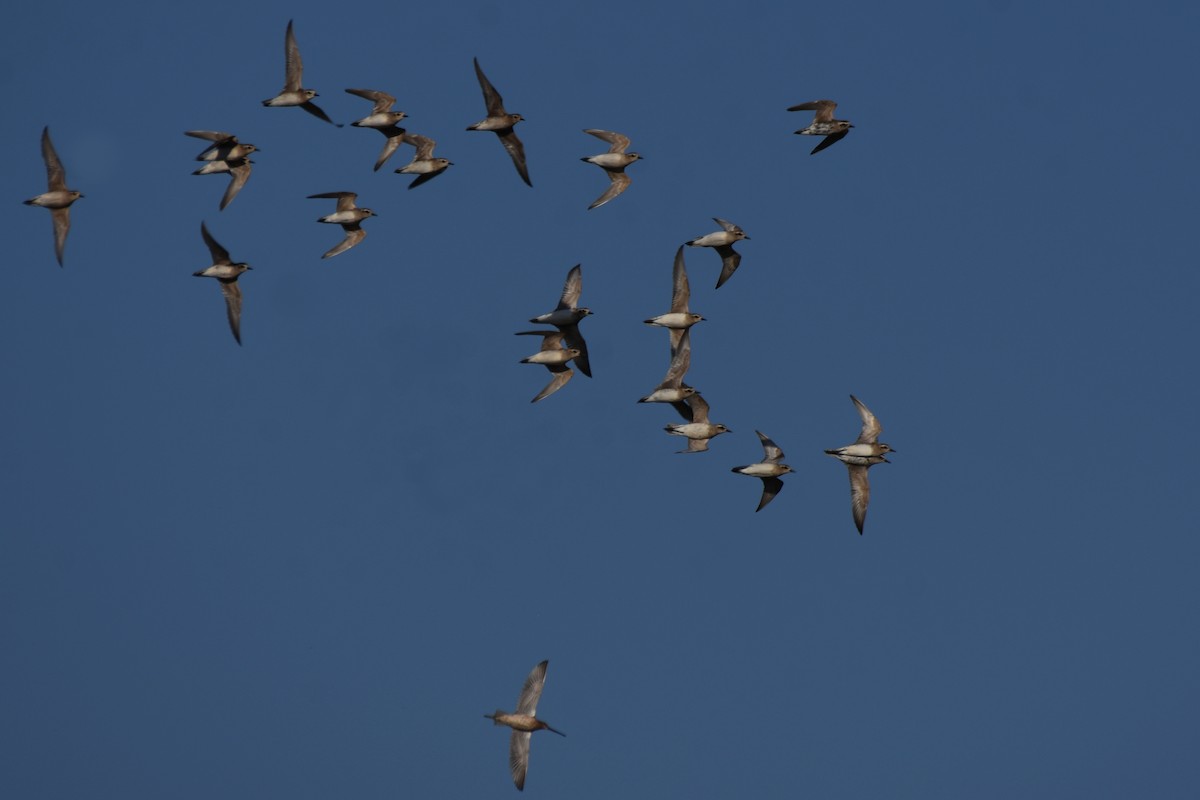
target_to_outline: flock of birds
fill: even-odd
[[[739,225],[715,217],[719,230],[683,243],[675,254],[670,311],[644,321],[669,331],[669,364],[662,382],[638,403],[669,403],[685,421],[664,426],[667,433],[689,440],[684,453],[706,452],[710,440],[730,429],[710,420],[710,407],[698,390],[683,381],[691,362],[691,327],[705,318],[689,310],[690,289],[684,257],[684,246],[713,248],[721,257],[722,268],[715,288],[720,289],[738,269],[742,258],[732,245],[750,238]],[[550,327],[516,334],[542,337],[539,351],[520,362],[545,366],[551,374],[550,382],[531,400],[537,403],[561,389],[575,375],[570,363],[591,378],[587,346],[578,324],[593,312],[579,305],[582,291],[582,268],[577,264],[569,271],[556,309],[529,320]],[[387,139],[373,167],[377,172],[404,143],[414,148],[413,158],[395,173],[417,176],[407,188],[414,189],[444,172],[453,162],[433,155],[436,141],[401,128],[406,113],[393,109],[397,98],[382,91],[349,87],[344,91],[372,102],[372,113],[350,125],[377,130]],[[862,535],[870,494],[868,468],[887,461],[892,448],[878,440],[883,427],[864,403],[850,395],[863,424],[855,443],[824,451],[848,466],[853,521]],[[209,143],[195,158],[205,163],[193,175],[226,175],[231,178],[218,207],[225,210],[249,181],[256,146],[223,131],[193,130],[184,133]],[[511,728],[510,767],[517,789],[524,787],[532,731],[544,729],[563,735],[536,717],[536,707],[543,688],[548,662],[542,661],[526,677],[514,714],[498,711],[486,717]],[[48,191],[23,202],[51,210],[57,263],[62,267],[72,204],[85,195],[68,187],[65,171],[46,127],[41,134],[41,150],[47,171]],[[466,129],[495,132],[523,182],[531,187],[524,147],[513,128],[524,118],[505,109],[503,99],[475,59],[473,66],[485,100],[487,116]],[[242,294],[237,279],[252,266],[236,261],[201,222],[201,234],[213,262],[193,275],[217,279],[224,297],[230,329],[239,346]],[[604,169],[611,184],[587,209],[601,207],[626,191],[631,181],[625,169],[642,157],[628,150],[630,138],[614,131],[586,128],[585,132],[608,143],[609,151],[581,159]],[[329,124],[337,125],[313,100],[318,92],[302,86],[303,67],[291,20],[285,32],[285,81],[281,93],[261,102],[268,107],[298,107]],[[309,195],[310,199],[336,200],[335,210],[316,221],[342,227],[344,238],[321,256],[332,259],[361,243],[367,234],[361,224],[376,213],[358,205],[355,192],[339,191]],[[761,479],[764,487],[756,511],[762,510],[782,490],[782,476],[795,470],[783,462],[784,453],[768,435],[756,430],[763,449],[763,460],[731,469],[736,473]],[[812,123],[794,133],[824,137],[811,152],[818,153],[846,136],[853,124],[833,117],[837,104],[828,99],[791,106],[788,111],[814,111]]]

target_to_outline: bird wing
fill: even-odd
[[[610,187],[587,208],[590,210],[603,205],[623,192],[627,188],[631,181],[630,177],[625,173],[623,168],[619,170],[610,170],[605,168],[611,181]]]
[[[415,161],[426,160],[431,159],[436,142],[435,140],[421,135],[405,132],[402,136],[404,142],[416,147]]]
[[[360,243],[366,237],[367,231],[361,228],[358,223],[345,223],[342,226],[346,234],[343,240],[338,244],[322,255],[323,260],[340,254]]]
[[[214,264],[232,264],[228,251],[218,243],[208,231],[205,223],[202,221],[201,229],[203,238],[210,251],[211,256]]]
[[[699,423],[708,423],[710,407],[700,394],[696,393],[687,399],[692,412],[692,421]]]
[[[374,166],[374,170],[378,171],[382,166],[392,155],[398,148],[402,142],[405,130],[394,126],[380,129],[387,138],[384,146]]]
[[[374,103],[372,114],[389,111],[393,106],[396,101],[396,98],[385,92],[373,90],[347,88],[346,92],[372,101]]]
[[[45,126],[43,131],[41,142],[42,153],[47,172],[48,187],[50,191],[67,191],[65,172],[50,138],[48,126]]]
[[[70,225],[70,217],[69,208],[63,207],[64,208],[51,209],[51,215],[55,238],[55,246],[56,256],[61,268],[63,261],[66,241]]]
[[[850,395],[851,399],[855,405],[863,422],[863,426],[856,443],[861,444],[876,444],[882,430],[882,426],[870,410],[860,401],[852,395]]]
[[[575,359],[576,364],[582,373],[589,377],[592,377],[586,342],[582,336],[577,325],[569,325],[560,327],[563,332],[566,345],[569,348],[577,349],[581,352]]]
[[[238,194],[247,182],[252,169],[251,162],[247,159],[242,159],[237,162],[229,162],[230,182],[223,196],[220,206],[220,210],[224,210]]]
[[[525,154],[523,144],[517,136],[511,127],[503,130],[495,131],[512,160],[520,176],[527,185],[532,186],[528,173]]]
[[[569,270],[556,310],[577,308],[582,289],[581,264],[577,264]]]
[[[837,107],[837,103],[831,100],[824,99],[800,104],[788,108],[787,111],[795,111],[810,110],[815,111],[814,122],[829,122],[833,120],[834,111]]]
[[[210,131],[194,130],[192,131],[185,131],[184,134],[191,137],[198,138],[222,144],[226,143],[233,144],[237,144],[237,137],[230,133],[218,131]]]
[[[764,451],[764,463],[777,463],[784,458],[784,453],[772,440],[760,431],[756,431],[761,441]]]
[[[670,309],[672,313],[687,313],[689,308],[690,289],[684,256],[684,246],[681,245],[676,254],[673,267],[673,289],[671,305]]]
[[[722,270],[718,281],[716,285],[718,289],[730,278],[739,267],[741,259],[741,255],[735,251],[731,245],[717,245],[714,249],[721,255],[722,261]]]
[[[285,36],[285,80],[284,91],[297,91],[301,89],[303,65],[293,29],[293,21],[289,20]]]
[[[847,465],[851,489],[853,519],[861,536],[870,498],[870,487],[868,477],[869,466]]]
[[[610,148],[609,152],[616,153],[624,153],[630,143],[630,139],[625,135],[615,132],[597,129],[585,129],[583,132],[587,133],[603,140],[610,144]]]
[[[738,225],[720,218],[713,218],[714,221],[724,230],[731,233],[742,233],[743,231]]]
[[[240,329],[240,321],[242,305],[242,293],[236,279],[225,281],[220,281],[221,287],[227,306],[227,317],[235,339],[241,346]]]
[[[527,676],[518,699],[515,713],[520,714],[534,716],[536,712],[536,707],[543,690],[548,664],[548,659],[536,665]]]
[[[514,730],[511,735],[510,744],[510,757],[509,761],[511,774],[515,785],[518,790],[523,790],[528,767],[529,754],[530,748],[531,732],[520,731]]]
[[[777,477],[763,477],[763,491],[757,508],[756,513],[766,506],[779,492],[783,486],[782,481]]]
[[[810,153],[810,155],[815,154],[820,151],[829,147],[846,136],[849,132],[848,129],[836,132],[825,137]]]
[[[484,74],[477,59],[473,59],[475,72],[480,85],[482,89],[487,109],[488,117],[503,116],[507,114],[503,105],[503,100],[501,96]]]

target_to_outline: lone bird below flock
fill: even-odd
[[[536,718],[536,707],[543,691],[548,661],[541,661],[527,676],[518,699],[516,711],[510,714],[498,709],[492,714],[485,714],[484,717],[493,720],[495,725],[505,725],[512,728],[509,763],[514,784],[518,790],[523,790],[528,767],[530,743],[532,732],[544,729],[565,737],[564,733],[553,728],[543,721]]]
[[[326,259],[340,254],[360,243],[367,235],[366,231],[360,227],[360,223],[368,217],[377,216],[371,209],[356,206],[355,201],[358,195],[354,192],[340,191],[309,195],[307,199],[337,199],[336,212],[317,219],[319,223],[340,224],[345,234],[344,239],[338,244],[324,254],[321,258]]]
[[[202,222],[201,230],[203,238],[210,251],[213,265],[192,274],[198,277],[213,277],[220,281],[221,289],[226,302],[228,321],[235,340],[241,346],[240,331],[240,320],[242,305],[242,294],[236,279],[244,272],[253,268],[247,264],[232,262],[228,251],[217,242],[208,231],[204,222]]]
[[[854,127],[849,121],[833,119],[833,113],[837,106],[836,102],[826,99],[803,103],[790,107],[787,111],[800,111],[811,110],[816,112],[812,123],[807,127],[793,132],[799,135],[813,135],[826,137],[809,153],[811,155],[829,147],[846,136],[850,128]]]
[[[41,147],[48,178],[48,191],[23,202],[27,205],[44,207],[51,211],[55,240],[55,250],[58,263],[62,267],[66,239],[70,229],[70,220],[69,207],[78,199],[84,196],[81,192],[67,188],[65,172],[51,140],[47,125],[41,137]]]
[[[877,441],[883,428],[871,411],[853,395],[849,395],[864,422],[859,436],[854,444],[824,451],[843,462],[848,467],[852,498],[852,513],[858,532],[862,535],[870,494],[868,471],[871,466],[881,463],[890,463],[883,455],[895,451],[888,445]]]

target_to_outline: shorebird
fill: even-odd
[[[276,97],[261,101],[264,106],[275,107],[297,106],[322,120],[341,128],[329,118],[326,113],[311,101],[319,94],[314,90],[301,87],[303,68],[302,60],[293,31],[293,21],[289,20],[285,35],[285,82],[282,90]]]
[[[837,102],[827,99],[823,99],[804,103],[789,107],[787,111],[815,111],[814,120],[808,127],[793,132],[796,134],[822,136],[826,137],[809,154],[815,154],[832,145],[847,135],[850,128],[854,127],[849,121],[833,119],[833,113],[837,106]]]
[[[582,288],[581,265],[577,264],[568,273],[559,302],[555,310],[529,320],[533,323],[541,323],[553,325],[563,332],[567,347],[579,350],[579,355],[575,357],[575,363],[583,374],[592,378],[587,346],[578,328],[579,321],[592,313],[590,309],[578,306]]]
[[[317,222],[342,225],[346,237],[338,244],[323,255],[323,259],[339,255],[362,241],[366,236],[366,231],[360,227],[360,223],[367,218],[376,215],[370,208],[357,207],[355,203],[357,193],[342,191],[309,195],[307,199],[337,199],[337,205],[334,213],[318,218]]]
[[[212,144],[196,156],[195,160],[202,161],[227,161],[245,157],[258,150],[255,145],[248,143],[240,143],[238,139],[234,134],[218,131],[193,130],[184,132],[185,135],[210,141]]]
[[[707,247],[713,247],[722,258],[722,270],[715,288],[719,289],[732,275],[740,265],[741,255],[734,251],[732,246],[733,242],[750,239],[738,225],[719,218],[712,218],[723,229],[686,242],[688,246]]]
[[[759,511],[767,505],[779,492],[783,486],[780,476],[794,471],[791,467],[780,462],[785,457],[782,450],[768,437],[760,431],[756,431],[764,451],[764,460],[754,464],[731,468],[733,472],[759,478],[763,481],[763,490],[760,501],[755,511]]]
[[[530,402],[535,403],[558,391],[573,377],[574,371],[566,366],[567,362],[578,357],[581,351],[575,348],[563,348],[562,343],[564,333],[559,330],[518,331],[515,335],[534,335],[543,337],[539,353],[521,360],[520,363],[537,364],[544,365],[552,374],[552,379]]]
[[[610,143],[610,147],[607,153],[589,157],[582,157],[581,160],[601,167],[606,171],[611,182],[610,187],[588,207],[589,210],[599,207],[625,191],[632,179],[624,172],[628,165],[643,157],[637,153],[625,153],[631,139],[621,134],[597,129],[585,129],[584,132]]]
[[[664,428],[669,434],[687,437],[689,440],[688,449],[679,453],[693,453],[706,451],[711,438],[726,432],[732,432],[725,425],[709,423],[709,405],[698,392],[689,397],[686,401],[691,410],[691,422],[683,424],[669,424]]]
[[[51,213],[55,239],[55,250],[58,263],[62,268],[66,240],[70,226],[70,218],[69,207],[78,199],[84,196],[81,192],[67,188],[65,171],[52,143],[47,125],[43,130],[41,141],[42,156],[47,170],[48,191],[22,202],[27,205],[43,207],[49,209]]]
[[[671,354],[674,356],[684,335],[692,326],[705,318],[689,311],[690,289],[683,252],[682,244],[676,253],[673,266],[673,288],[670,312],[645,320],[645,324],[669,328]]]
[[[509,154],[521,178],[527,185],[532,186],[528,173],[523,145],[514,131],[514,125],[524,119],[520,114],[509,113],[505,110],[501,96],[484,74],[476,57],[473,61],[476,75],[482,90],[487,110],[487,118],[468,126],[466,130],[492,131],[496,134]]]
[[[374,105],[370,115],[351,123],[354,127],[372,128],[381,132],[387,139],[374,167],[376,171],[388,160],[402,142],[405,129],[398,126],[399,122],[407,116],[404,112],[391,110],[396,101],[395,97],[382,91],[348,88],[346,92],[372,101]]]
[[[223,210],[228,206],[241,190],[248,180],[251,172],[253,162],[248,157],[239,157],[226,160],[217,160],[207,161],[204,166],[197,170],[193,171],[192,175],[228,174],[231,180],[219,205],[219,209]]]
[[[405,132],[402,136],[403,141],[415,147],[417,151],[409,164],[393,171],[402,174],[415,174],[419,176],[408,186],[410,190],[430,180],[445,171],[453,163],[444,158],[434,158],[432,154],[437,142],[430,138]]]
[[[483,716],[493,720],[495,725],[505,725],[511,728],[509,764],[514,783],[518,790],[523,790],[528,767],[530,743],[532,732],[544,729],[565,737],[564,733],[553,728],[543,721],[536,718],[536,707],[543,691],[548,661],[541,661],[527,676],[518,699],[516,711],[510,715],[499,709],[492,713]]]
[[[639,403],[670,403],[687,423],[695,421],[692,407],[688,405],[688,398],[697,395],[697,391],[681,381],[690,367],[690,332],[685,329],[681,331],[682,337],[673,352],[669,367],[663,380],[652,393],[638,400]]]
[[[877,441],[883,427],[869,409],[853,395],[849,395],[864,423],[855,444],[823,451],[843,462],[848,468],[852,499],[852,513],[857,528],[861,536],[870,497],[870,487],[868,477],[868,471],[871,466],[881,463],[891,463],[883,456],[890,452],[896,452],[888,445]]]
[[[231,261],[228,251],[217,242],[208,231],[203,221],[201,227],[202,236],[210,251],[213,265],[192,274],[198,277],[213,277],[220,281],[221,289],[226,302],[228,320],[235,340],[241,346],[240,331],[240,320],[242,304],[242,294],[236,279],[244,272],[253,268],[247,264],[240,262],[236,263]]]

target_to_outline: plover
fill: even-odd
[[[407,188],[412,189],[430,180],[445,171],[453,163],[444,158],[434,158],[432,154],[437,142],[430,138],[405,132],[402,136],[404,142],[415,147],[417,151],[409,164],[393,171],[402,174],[414,174],[418,176]]]
[[[65,244],[70,227],[70,218],[69,207],[78,199],[84,197],[81,192],[67,188],[65,170],[52,143],[47,125],[43,130],[41,141],[41,150],[47,173],[48,191],[22,202],[27,205],[44,207],[50,209],[55,239],[55,250],[58,263],[63,266]]]
[[[559,330],[520,331],[515,335],[531,335],[543,337],[539,353],[521,360],[520,363],[537,364],[544,365],[552,374],[552,379],[530,402],[535,403],[558,391],[573,377],[574,371],[566,366],[567,362],[578,357],[581,352],[575,348],[563,348],[562,343],[564,333]]]
[[[688,246],[711,247],[715,249],[722,258],[722,271],[715,287],[719,289],[732,275],[740,265],[741,255],[733,250],[732,243],[741,240],[750,240],[741,227],[735,224],[719,218],[712,218],[723,229],[686,242]]]
[[[301,87],[303,68],[302,60],[293,31],[293,21],[289,20],[285,35],[285,81],[282,91],[275,97],[262,101],[263,106],[276,107],[298,106],[322,120],[341,128],[329,118],[326,113],[310,101],[319,94],[314,90]]]
[[[336,212],[317,219],[319,223],[340,224],[345,233],[344,240],[322,255],[323,260],[340,254],[361,242],[366,236],[366,231],[360,227],[360,223],[367,218],[376,215],[371,209],[356,206],[357,193],[342,191],[309,195],[307,199],[337,199]]]
[[[203,221],[201,227],[202,236],[210,251],[213,264],[207,268],[194,272],[194,276],[216,278],[220,283],[221,289],[226,302],[228,321],[235,340],[241,346],[240,331],[240,322],[242,303],[242,294],[236,279],[244,272],[253,268],[247,264],[240,262],[236,263],[231,261],[228,251],[217,242],[208,231]]]
[[[399,122],[407,116],[404,112],[391,110],[396,101],[395,97],[387,93],[375,90],[348,88],[345,92],[370,100],[374,103],[372,113],[366,117],[352,122],[351,126],[376,129],[386,137],[386,142],[374,166],[376,172],[388,160],[402,142],[405,129],[398,126]]]
[[[870,487],[868,477],[868,471],[871,466],[881,463],[891,463],[884,457],[886,453],[895,452],[889,445],[877,441],[883,427],[869,409],[853,395],[849,395],[864,423],[855,444],[823,451],[841,461],[848,467],[852,499],[852,513],[857,528],[861,536],[870,497]]]
[[[555,729],[536,717],[536,707],[543,691],[548,661],[541,661],[527,676],[518,699],[516,711],[510,714],[498,709],[492,714],[485,714],[484,717],[493,720],[495,725],[504,725],[512,728],[510,743],[509,765],[514,784],[518,790],[523,790],[528,767],[530,744],[532,732],[544,729],[565,737],[562,732]]]
[[[690,367],[690,333],[685,329],[681,332],[682,338],[672,354],[670,364],[663,380],[652,393],[638,400],[639,403],[670,403],[686,422],[694,422],[692,407],[688,405],[688,399],[697,394],[696,389],[681,382]]]
[[[576,264],[568,273],[559,302],[555,310],[529,320],[533,323],[541,323],[553,325],[563,332],[567,347],[579,350],[580,354],[574,359],[582,374],[592,377],[588,355],[587,345],[578,328],[579,321],[592,313],[590,309],[578,306],[582,288],[581,265]]]
[[[760,501],[755,511],[759,511],[763,508],[779,493],[783,485],[780,476],[794,471],[791,467],[780,462],[785,457],[782,450],[768,437],[760,431],[756,431],[764,451],[764,459],[758,463],[732,468],[733,472],[759,478],[763,481],[763,490]]]
[[[682,244],[676,253],[673,266],[673,288],[670,312],[645,320],[645,324],[669,328],[671,354],[674,355],[685,332],[693,325],[705,319],[703,316],[689,312],[690,289],[683,252]]]
[[[207,161],[204,166],[197,170],[193,171],[192,175],[229,174],[230,181],[219,205],[219,210],[224,210],[238,194],[247,182],[251,172],[253,162],[248,157],[239,157],[226,160],[219,160]]]
[[[625,191],[632,179],[624,172],[628,165],[643,157],[637,153],[625,153],[631,139],[621,134],[597,129],[585,129],[584,132],[610,143],[609,152],[594,156],[581,158],[581,160],[602,167],[606,172],[611,182],[610,187],[588,207],[589,210],[599,207]]]
[[[467,127],[467,130],[492,131],[496,134],[509,154],[521,178],[527,185],[532,186],[528,173],[523,145],[514,131],[514,125],[524,119],[520,114],[509,113],[505,110],[501,96],[484,74],[477,59],[473,59],[475,72],[484,96],[488,117]]]
[[[685,400],[691,410],[691,422],[683,424],[669,424],[664,428],[669,434],[687,437],[689,440],[688,449],[679,453],[691,453],[702,452],[708,449],[709,440],[723,433],[732,431],[722,424],[714,424],[709,421],[709,405],[699,393],[695,393]]]
[[[823,99],[804,103],[789,107],[787,111],[816,111],[813,122],[805,128],[795,131],[794,134],[821,136],[826,137],[809,154],[815,154],[832,145],[847,135],[850,128],[854,127],[849,121],[833,119],[833,113],[837,106],[837,102],[827,99]]]
[[[216,131],[193,130],[184,132],[185,135],[209,141],[213,143],[194,158],[199,161],[227,161],[245,157],[258,150],[255,145],[248,143],[240,143],[236,135],[226,132]]]

